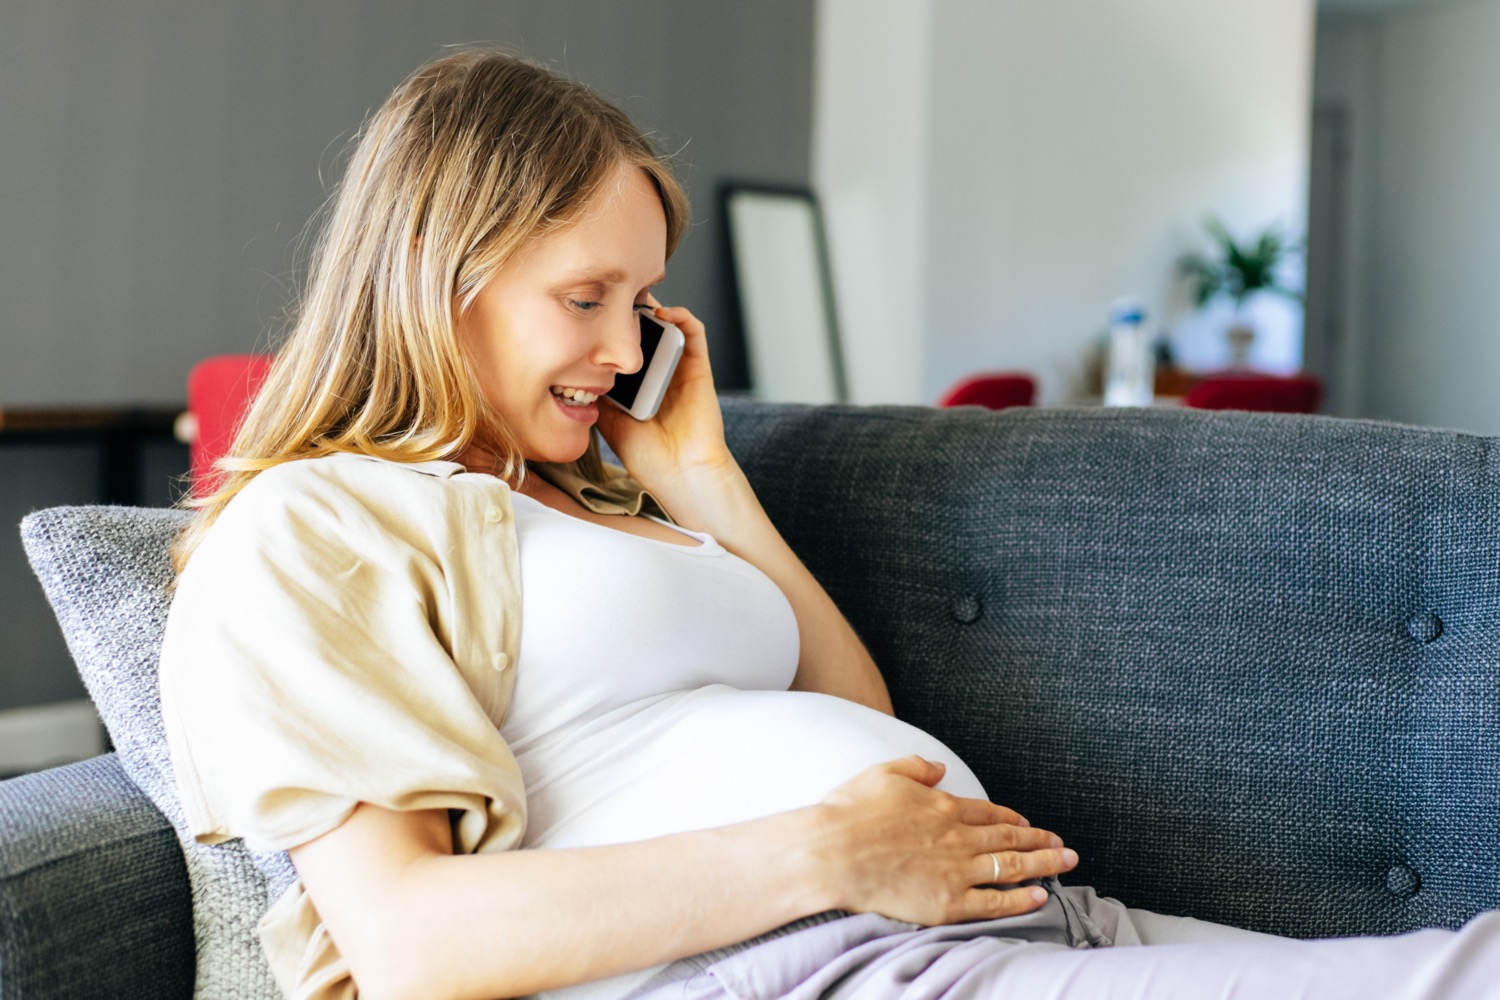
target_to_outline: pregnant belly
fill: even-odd
[[[714,684],[616,710],[565,735],[517,754],[527,784],[528,828],[523,846],[560,848],[624,842],[743,821],[818,802],[835,787],[871,764],[915,754],[944,763],[948,770],[940,788],[965,797],[987,797],[974,774],[951,750],[925,732],[881,713],[832,696],[788,691],[746,691]]]

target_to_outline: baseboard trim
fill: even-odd
[[[104,730],[92,703],[85,699],[0,711],[0,774],[17,774],[84,759],[105,752]]]

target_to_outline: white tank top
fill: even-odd
[[[684,545],[643,537],[569,516],[518,493],[513,504],[520,555],[522,626],[515,688],[502,733],[520,764],[526,787],[528,822],[523,848],[562,848],[617,843],[738,822],[819,802],[833,788],[871,764],[915,753],[948,765],[942,788],[963,796],[986,797],[976,777],[947,747],[920,730],[874,710],[833,696],[790,691],[800,650],[795,614],[777,586],[759,570],[722,548],[712,537],[678,528],[696,544]],[[546,995],[570,998],[620,996],[648,971]]]

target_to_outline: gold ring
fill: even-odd
[[[991,882],[993,884],[999,884],[1000,880],[1001,866],[995,853],[991,852],[989,854],[992,861],[993,869],[993,876]]]

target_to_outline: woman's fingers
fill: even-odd
[[[1078,860],[1077,852],[1064,848],[1050,848],[1037,850],[1001,850],[984,853],[975,858],[970,869],[970,884],[974,886],[1011,886],[1025,881],[1057,875],[1076,867]]]
[[[1021,827],[1030,827],[1029,821],[1014,810],[982,799],[961,798],[959,815],[961,820],[972,825],[1006,824]]]
[[[698,373],[707,373],[711,370],[707,344],[706,327],[688,308],[680,307],[655,305],[654,313],[657,319],[675,326],[683,333],[685,339],[683,362],[689,370]]]
[[[982,844],[981,849],[991,851],[1037,851],[1049,849],[1060,849],[1064,847],[1062,839],[1050,831],[1036,828],[1001,824],[983,827]]]
[[[653,296],[651,301],[657,318],[665,322],[678,326],[689,340],[696,338],[703,338],[706,334],[706,326],[689,309],[679,306],[664,306],[656,303]]]
[[[928,760],[917,755],[895,759],[875,766],[894,774],[906,777],[928,786],[935,786],[946,773],[946,767],[942,763]],[[955,800],[960,802],[960,809],[962,809],[962,802],[970,800]]]
[[[963,901],[964,913],[955,922],[967,920],[994,919],[1034,912],[1048,901],[1048,892],[1040,886],[1018,886],[1004,889],[986,888],[977,888],[969,890]]]

